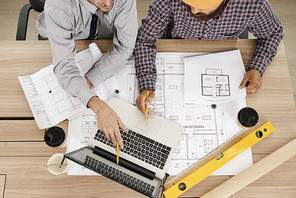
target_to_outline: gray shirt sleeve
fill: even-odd
[[[97,85],[103,81],[108,78],[119,68],[126,64],[128,59],[132,57],[135,44],[138,26],[138,20],[136,6],[136,2],[133,0],[127,0],[113,6],[116,11],[114,19],[114,25],[115,31],[114,35],[113,40],[114,45],[112,49],[107,52],[101,59],[94,64],[90,71],[86,74],[87,78],[91,81],[93,85]]]
[[[90,90],[84,77],[80,76],[80,72],[75,62],[76,48],[74,39],[77,32],[75,28],[81,19],[78,19],[76,15],[79,11],[79,7],[75,5],[66,7],[58,6],[55,4],[51,4],[47,3],[45,7],[44,18],[45,16],[46,29],[47,35],[51,44],[54,72],[60,84],[66,91],[75,96],[85,105],[86,105],[91,98],[96,95],[92,90]],[[136,37],[137,29],[137,16],[135,0],[117,0],[121,3],[113,6],[114,11],[113,22],[115,28],[114,43],[114,47],[105,54],[99,61],[95,63],[91,69],[86,75],[89,78],[93,85],[97,85],[112,75],[119,67],[123,66],[132,55]],[[89,32],[89,28],[84,30]]]
[[[67,10],[63,10],[55,5],[51,4],[47,4],[45,7],[45,13],[44,11],[47,34],[51,45],[52,53],[52,57],[54,69],[54,72],[58,80],[61,87],[71,94],[75,96],[86,106],[91,97],[96,95],[88,86],[86,81],[83,76],[80,76],[80,72],[75,62],[76,48],[75,42],[73,37],[74,33],[74,19],[73,13],[67,12]]]

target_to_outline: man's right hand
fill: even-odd
[[[254,69],[249,69],[251,70],[248,70],[243,79],[239,87],[241,89],[245,87],[246,87],[246,91],[249,93],[253,93],[255,92],[262,86],[261,81],[261,76],[260,72]]]
[[[143,112],[145,115],[146,113],[146,107],[144,106],[149,105],[150,105],[154,98],[155,98],[155,94],[153,90],[149,90],[149,94],[147,99],[147,90],[143,90],[137,98],[136,100],[136,104],[139,110]],[[148,114],[154,114],[154,112],[149,109],[148,110]]]
[[[118,142],[121,149],[125,148],[124,147],[123,143],[119,129],[119,127],[124,131],[128,131],[117,114],[103,101],[101,100],[97,97],[92,97],[87,104],[89,108],[90,108],[96,113],[97,117],[97,125],[98,129],[104,133],[106,138],[111,142],[112,142],[115,148],[116,148],[117,142]]]

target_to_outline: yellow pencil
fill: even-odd
[[[117,141],[117,159],[116,160],[118,165],[119,163],[119,143]]]
[[[148,105],[146,105],[146,110],[145,121],[147,121],[148,107]],[[148,89],[147,92],[146,99],[148,99],[149,93]]]

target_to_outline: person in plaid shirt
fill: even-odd
[[[139,29],[134,54],[135,60],[136,74],[138,81],[139,91],[140,95],[136,98],[136,106],[145,114],[145,105],[150,105],[155,96],[155,86],[157,74],[155,63],[156,49],[156,42],[157,38],[188,39],[211,40],[237,39],[246,27],[257,38],[257,42],[254,54],[248,66],[246,74],[239,87],[242,88],[246,87],[247,92],[253,93],[261,87],[261,77],[274,56],[276,55],[277,47],[283,38],[283,24],[271,7],[267,0],[153,0],[149,7],[148,13],[147,17],[142,20],[142,25]],[[149,97],[146,99],[147,90],[149,90]],[[150,109],[147,114],[153,113]]]

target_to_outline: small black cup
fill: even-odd
[[[244,127],[252,127],[256,125],[259,119],[259,115],[258,114],[254,109],[249,107],[244,107],[246,108],[242,108],[238,113],[238,120],[239,124],[240,124]]]
[[[55,126],[53,127],[51,127],[45,131],[44,140],[47,145],[51,147],[57,147],[63,144],[64,140],[65,142],[66,135],[63,129],[59,127]]]

